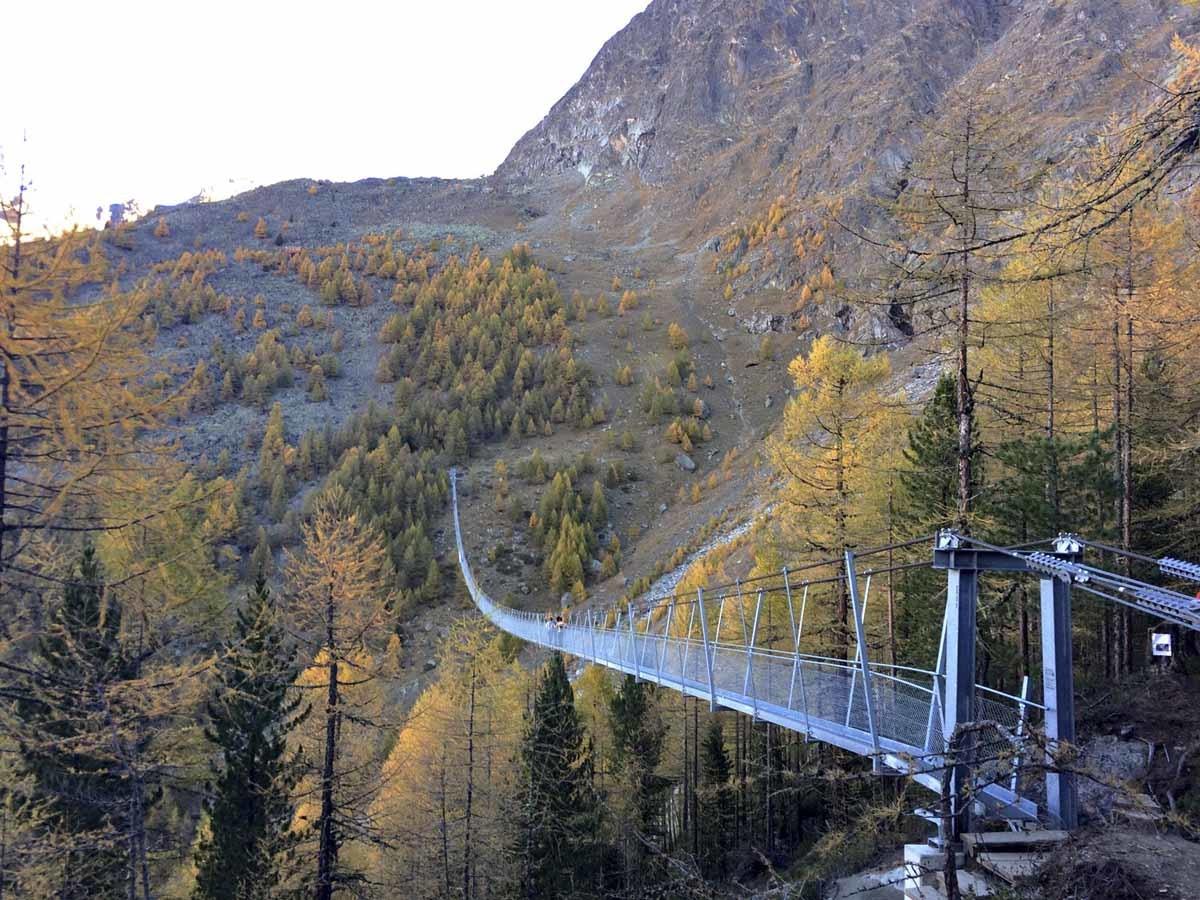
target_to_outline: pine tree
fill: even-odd
[[[272,489],[277,474],[283,472],[283,456],[286,445],[282,405],[276,401],[272,407],[265,426],[259,456],[259,482],[268,490]]]
[[[196,849],[197,882],[193,896],[198,900],[247,900],[272,896],[279,881],[281,856],[294,841],[290,829],[293,812],[291,792],[299,775],[298,754],[287,750],[287,736],[302,715],[301,698],[290,696],[298,670],[295,649],[287,645],[270,591],[260,571],[245,608],[237,612],[236,635],[218,658],[214,696],[208,705],[209,726],[204,734],[222,755],[212,795],[207,799],[208,831]]]
[[[934,392],[908,430],[908,447],[903,450],[904,462],[899,472],[902,501],[897,506],[897,522],[902,535],[918,537],[953,524],[957,516],[958,500],[958,429],[955,411],[957,407],[955,377],[947,374],[940,377]],[[918,568],[905,571],[899,580],[898,612],[895,617],[899,656],[916,664],[935,664],[943,604],[938,594],[939,575],[931,570]],[[977,496],[982,473],[978,466],[972,468],[973,491]],[[972,438],[978,443],[976,432]]]
[[[668,339],[668,344],[672,350],[682,350],[687,348],[689,343],[689,338],[685,330],[676,321],[669,324],[667,333]]]
[[[621,834],[626,890],[632,890],[642,883],[646,864],[645,839],[658,837],[660,814],[668,781],[657,772],[661,760],[666,729],[654,705],[650,686],[626,675],[619,690],[612,697],[608,711],[613,740],[613,765],[621,788],[617,804],[623,810]]]
[[[65,587],[61,604],[55,611],[49,628],[37,644],[34,659],[38,675],[17,705],[17,715],[24,727],[16,734],[24,768],[33,778],[35,795],[47,802],[52,823],[67,840],[69,849],[55,896],[71,899],[123,895],[130,863],[116,837],[126,824],[129,792],[109,750],[109,730],[104,721],[111,708],[105,696],[133,675],[133,666],[120,641],[121,609],[103,585],[102,571],[93,549],[89,547],[83,553],[76,573]]]
[[[383,541],[375,528],[364,522],[341,487],[334,485],[318,498],[312,519],[305,526],[303,557],[288,556],[288,582],[293,595],[291,615],[315,652],[310,668],[300,675],[300,684],[322,692],[317,749],[304,794],[316,805],[309,816],[317,842],[315,879],[311,884],[316,900],[329,900],[340,887],[360,880],[352,859],[343,859],[341,852],[346,843],[371,840],[371,827],[359,821],[377,789],[376,769],[365,730],[377,725],[378,665],[364,649],[382,637],[387,612],[394,600],[390,587],[396,579]]]
[[[323,369],[319,364],[315,364],[310,368],[307,389],[307,397],[310,402],[323,402],[329,399],[329,395],[328,390]]]
[[[272,518],[276,522],[280,522],[286,512],[288,503],[288,496],[286,476],[284,471],[281,467],[276,473],[272,482],[269,499],[269,511]]]
[[[260,526],[257,531],[255,548],[252,554],[250,562],[250,571],[258,577],[269,576],[273,567],[273,558],[267,533],[265,528]]]
[[[588,508],[588,519],[594,531],[598,532],[607,527],[609,515],[603,488],[598,480],[594,481]]]
[[[784,476],[784,501],[781,518],[784,543],[810,556],[837,557],[845,548],[878,538],[878,524],[862,500],[870,488],[877,461],[875,447],[885,433],[891,414],[880,391],[891,371],[886,356],[865,357],[861,352],[826,335],[815,341],[808,355],[796,357],[788,367],[798,391],[785,410],[782,433],[768,441],[767,448],[772,465]],[[849,646],[849,596],[844,582],[837,584],[833,633],[838,654],[847,655]]]
[[[597,800],[591,785],[593,765],[591,748],[574,704],[574,696],[561,654],[554,652],[540,676],[532,709],[528,715],[520,752],[520,776],[522,780],[516,852],[520,863],[521,895],[528,899],[577,896],[595,882],[599,848],[596,836],[599,814]]]
[[[950,525],[954,521],[957,499],[957,476],[956,472],[957,442],[955,379],[950,375],[943,375],[921,413],[909,430],[909,447],[903,452],[907,465],[899,475],[905,494],[903,514],[913,534],[921,534]]]
[[[179,470],[156,431],[163,420],[186,412],[196,389],[191,381],[175,387],[147,375],[151,367],[141,326],[150,297],[146,291],[122,291],[111,285],[117,274],[107,271],[104,247],[76,233],[36,241],[24,228],[28,211],[23,173],[18,190],[0,195],[0,295],[5,298],[0,314],[0,635],[24,638],[26,627],[44,622],[42,576],[48,563],[70,569],[68,561],[45,551],[59,539],[91,533],[116,533],[134,526],[154,532],[159,499],[151,488],[169,490]],[[129,498],[136,490],[140,498],[129,518],[110,508],[116,498]],[[86,303],[78,301],[83,287],[94,291]]]

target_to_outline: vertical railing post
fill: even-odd
[[[1024,675],[1022,679],[1019,716],[1016,732],[1017,744],[1017,751],[1013,761],[1013,768],[1010,785],[1010,789],[1014,794],[1018,793],[1020,769],[1022,764],[1023,750],[1023,743],[1027,724],[1029,687],[1030,680],[1028,675]]]
[[[716,629],[715,633],[712,640],[712,660],[715,668],[720,647],[720,642],[726,598],[722,595],[720,599]]]
[[[757,593],[753,623],[747,645],[747,652],[746,669],[743,688],[743,694],[749,694],[753,702],[754,717],[757,718],[758,712],[758,702],[757,685],[753,679],[753,652],[756,641],[763,596],[761,588]]]
[[[664,661],[669,651],[670,641],[670,629],[673,619],[675,604],[674,596],[669,602],[663,629],[660,652],[657,656],[658,660],[658,681],[661,686],[662,683],[662,674]],[[682,687],[682,677],[681,679],[681,689]]]
[[[588,615],[591,647],[593,663],[598,663],[598,658],[596,648],[596,634],[595,615],[590,609]]]
[[[657,648],[657,642],[652,642],[650,639],[652,632],[652,622],[653,608],[649,607],[646,612],[644,619],[644,625],[642,633],[642,644],[639,654],[639,662],[642,668],[650,668],[645,665],[644,657],[646,649]]]
[[[619,642],[621,634],[621,623],[624,612],[617,608],[612,629],[608,641],[609,647],[607,654],[612,660],[618,663],[622,662],[621,658]]]
[[[789,577],[788,569],[785,565],[782,570],[785,593],[789,616],[791,644],[795,645],[797,630],[797,623]]]
[[[862,646],[857,646],[857,641],[850,688],[850,701],[848,705],[846,718],[844,723],[846,727],[850,727],[852,715],[854,694],[857,684],[858,668],[861,664]],[[869,596],[871,576],[868,576],[864,591],[861,607],[862,615],[864,622]]]
[[[686,681],[687,675],[687,665],[690,652],[690,646],[696,610],[696,606],[693,602],[689,611],[687,625],[687,629],[681,652],[681,682]]]
[[[940,752],[944,747],[933,747],[933,725],[938,722],[944,737],[945,731],[944,704],[945,684],[945,652],[947,617],[944,613],[938,648],[938,654],[932,682],[932,690],[925,742],[923,748],[926,753]]]
[[[788,709],[792,708],[793,703],[792,699],[796,680],[799,674],[802,706],[805,720],[805,741],[809,741],[810,733],[810,721],[802,662],[800,658],[800,644],[802,637],[809,585],[806,581],[803,588],[800,612],[795,634],[793,668],[789,688]]]
[[[736,597],[740,623],[743,634],[743,641],[745,642],[749,639],[749,635],[740,580],[736,580]]]
[[[782,568],[782,573],[789,619],[789,644],[795,652],[797,631],[796,624],[796,617],[787,566],[785,564]],[[792,705],[796,666],[798,658],[795,654],[793,660],[792,675],[789,681],[787,701],[787,708],[791,710]]]
[[[873,689],[868,650],[866,642],[862,607],[858,595],[854,553],[846,549],[845,558],[847,584],[852,602],[859,656],[863,678],[867,718],[874,751],[873,763],[876,769],[881,763],[879,734],[875,717]]]
[[[714,663],[713,656],[713,650],[708,640],[707,627],[702,588],[697,588],[697,602],[701,627],[701,632],[705,656],[710,697],[710,710],[715,712],[717,708],[713,668]]]
[[[636,612],[631,604],[629,611],[628,620],[628,626],[630,645],[630,655],[633,664],[635,680],[640,680],[640,668],[638,664],[638,660],[637,647],[635,639],[635,628]]]

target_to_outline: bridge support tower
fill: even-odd
[[[1047,569],[1012,553],[967,540],[948,530],[937,534],[933,566],[947,571],[947,600],[938,672],[938,701],[943,712],[943,735],[947,747],[958,732],[950,771],[943,776],[950,779],[951,815],[951,841],[972,827],[969,795],[977,738],[970,725],[978,720],[975,685],[977,605],[980,573],[990,571],[1021,572],[1039,575],[1043,694],[1045,736],[1051,753],[1061,744],[1075,741],[1070,584]],[[1058,827],[1074,830],[1078,823],[1076,788],[1072,773],[1055,771],[1054,760],[1046,759],[1047,811]],[[1053,553],[1043,555],[1056,561],[1077,562],[1083,547],[1068,534],[1056,540]]]

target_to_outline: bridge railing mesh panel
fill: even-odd
[[[918,757],[940,754],[944,748],[942,709],[931,672],[877,664],[868,665],[870,705],[868,710],[868,677],[859,661],[832,659],[778,649],[702,639],[700,624],[689,625],[688,634],[664,634],[662,624],[650,629],[645,619],[638,619],[631,630],[627,616],[584,622],[578,618],[561,628],[539,614],[515,610],[496,604],[476,583],[463,549],[455,504],[454,510],[459,563],[467,588],[479,609],[499,628],[522,639],[651,680],[722,705],[768,715],[788,728],[870,753],[876,749]],[[1022,723],[1022,702],[1017,698],[981,687],[976,698],[976,718],[980,723],[974,737],[976,758],[985,761],[985,777],[998,781],[1006,779],[1027,723]],[[1037,704],[1025,704],[1026,713],[1038,709]]]

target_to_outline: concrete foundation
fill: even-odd
[[[927,844],[909,844],[904,846],[904,897],[908,900],[944,900],[946,895],[942,888],[944,881],[942,874],[946,859],[944,852]],[[959,868],[958,877],[960,888],[965,896],[972,887],[980,897],[980,885],[972,874],[963,872],[962,867],[965,863],[965,855],[960,851],[955,853],[955,860]]]

